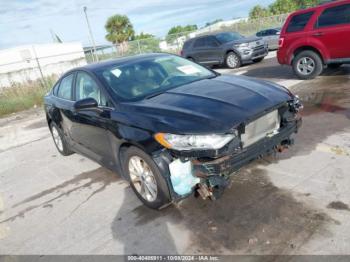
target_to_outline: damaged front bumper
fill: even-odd
[[[289,111],[280,112],[283,117],[280,122],[283,123],[277,133],[272,136],[267,136],[252,144],[246,147],[243,147],[234,142],[223,149],[212,152],[193,152],[192,156],[189,152],[182,152],[177,154],[169,150],[164,150],[155,155],[154,159],[161,171],[168,184],[170,198],[174,201],[178,201],[191,195],[194,191],[204,198],[216,199],[221,195],[224,189],[228,184],[229,177],[245,165],[254,160],[265,155],[276,152],[280,152],[285,148],[293,144],[293,140],[292,135],[297,132],[302,123],[301,117],[298,112]],[[183,185],[174,183],[182,180],[174,177],[188,169],[188,165],[191,165],[191,170]],[[172,169],[173,165],[178,169]]]
[[[229,175],[236,171],[248,163],[264,155],[278,151],[280,151],[282,147],[287,147],[293,144],[292,134],[297,132],[298,129],[301,124],[301,119],[298,119],[294,124],[290,124],[290,126],[284,128],[277,134],[272,137],[267,137],[244,149],[232,155],[228,155],[215,159],[207,161],[199,159],[192,161],[193,165],[194,174],[197,176],[207,176],[220,174],[221,175]]]

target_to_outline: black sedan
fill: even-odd
[[[64,74],[45,97],[45,106],[47,121],[58,151],[63,155],[69,155],[75,152],[83,155],[120,174],[129,181],[134,192],[145,205],[157,209],[195,193],[205,198],[215,199],[219,197],[232,174],[245,164],[264,154],[280,150],[292,144],[292,134],[298,131],[301,121],[298,112],[301,106],[299,100],[284,87],[272,83],[239,76],[230,76],[222,75],[180,57],[167,54],[148,54],[89,65],[72,70]]]

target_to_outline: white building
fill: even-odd
[[[4,87],[9,86],[13,83],[17,82],[18,83],[39,79],[43,75],[44,77],[54,75],[60,75],[66,71],[75,67],[85,65],[86,62],[82,44],[77,42],[73,43],[60,43],[44,44],[20,46],[8,49],[0,50],[0,87]]]

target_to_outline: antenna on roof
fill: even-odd
[[[55,43],[63,43],[63,42],[57,34],[55,33],[54,32],[51,28],[50,31],[54,44]]]

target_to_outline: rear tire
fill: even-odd
[[[141,201],[144,204],[148,207],[154,209],[159,209],[170,204],[171,200],[169,194],[169,189],[165,179],[161,174],[159,169],[151,157],[146,153],[140,149],[132,146],[127,149],[124,153],[123,158],[123,171],[125,172],[125,176],[130,183],[131,187],[136,195]]]
[[[55,145],[60,154],[64,156],[68,156],[74,154],[74,152],[73,151],[69,149],[68,143],[66,141],[62,131],[61,130],[54,122],[51,122],[50,127],[50,129],[53,139]]]
[[[304,80],[313,79],[321,74],[324,68],[322,59],[321,58],[318,54],[312,51],[307,50],[299,53],[293,60],[292,67],[293,65],[293,70],[297,77]]]
[[[228,68],[232,69],[239,68],[241,65],[241,60],[239,56],[235,53],[233,52],[229,52],[226,56],[225,60],[225,64]]]
[[[189,57],[186,59],[192,62],[196,62],[195,61],[192,57]]]

